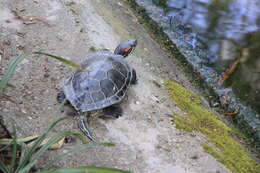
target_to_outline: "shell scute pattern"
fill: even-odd
[[[116,92],[117,87],[116,86],[112,81],[108,79],[105,79],[100,82],[102,92],[105,94],[106,98],[108,98],[115,94]]]
[[[84,112],[89,111],[100,109],[111,105],[121,101],[129,87],[132,76],[132,70],[128,63],[122,56],[114,54],[110,52],[99,52],[91,55],[85,58],[85,60],[80,64],[91,71],[89,72],[76,71],[64,86],[64,91],[67,98],[70,102],[76,109]]]
[[[94,92],[91,94],[94,101],[96,103],[105,99],[106,98],[103,92],[101,91],[97,91],[99,92]]]
[[[125,83],[125,78],[121,73],[114,69],[112,69],[108,71],[108,75],[107,73],[109,79],[115,83],[118,89],[122,88],[122,87]]]
[[[123,75],[125,78],[127,74],[127,71],[125,67],[122,63],[115,61],[112,63],[112,65],[115,70],[116,68],[118,72],[119,71],[121,75]]]

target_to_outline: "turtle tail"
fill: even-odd
[[[78,125],[79,129],[82,131],[85,136],[87,136],[87,138],[93,142],[97,142],[96,141],[91,132],[89,129],[87,124],[82,116],[77,116],[76,118]]]

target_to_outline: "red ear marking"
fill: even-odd
[[[132,49],[132,47],[130,47],[123,50],[123,52],[128,53],[126,52],[130,52],[128,51]]]

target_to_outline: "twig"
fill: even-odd
[[[232,74],[235,70],[240,61],[238,60],[236,60],[225,72],[223,76],[220,78],[218,82],[220,85],[224,83],[223,82],[227,80]]]
[[[27,25],[31,24],[35,24],[37,22],[35,21],[40,21],[42,22],[49,27],[53,26],[50,24],[49,23],[47,20],[39,16],[30,16],[28,17],[19,15],[17,11],[16,10],[12,10],[13,13],[15,17],[15,19],[20,20],[25,24]]]
[[[239,108],[234,112],[226,113],[223,115],[228,116],[234,116],[238,115],[240,111]]]
[[[12,97],[5,94],[0,98],[0,101],[9,101],[13,103],[14,103],[16,102],[12,99],[10,98]]]

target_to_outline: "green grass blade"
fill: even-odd
[[[11,78],[14,72],[16,67],[26,56],[26,54],[22,53],[24,54],[22,54],[18,56],[12,61],[8,65],[5,69],[3,77],[1,78],[0,85],[0,97],[4,96],[3,95],[3,93],[8,84],[8,82]]]
[[[33,166],[40,157],[47,151],[49,147],[61,140],[63,138],[67,136],[73,136],[78,137],[79,135],[83,137],[83,136],[78,133],[75,133],[68,131],[64,132],[63,132],[56,135],[50,138],[47,143],[42,146],[36,153],[31,156],[30,161],[26,166],[19,171],[19,173],[27,173]]]
[[[63,168],[57,169],[53,171],[45,171],[39,173],[130,173],[132,172],[128,171],[112,168],[97,167],[93,166],[81,166],[83,167],[69,168]]]
[[[63,118],[59,118],[52,123],[44,133],[44,134],[39,137],[34,143],[32,147],[28,149],[28,150],[25,154],[24,159],[20,162],[16,171],[16,173],[17,173],[22,169],[24,168],[26,164],[30,159],[32,155],[36,150],[42,142],[46,137],[47,135],[57,124],[58,123],[63,120],[69,119],[73,119],[69,117],[61,117]]]
[[[7,166],[0,160],[0,172],[7,173],[11,173],[11,172]]]
[[[19,161],[18,165],[22,164],[20,163],[23,162],[23,160],[25,160],[26,153],[28,152],[28,148],[27,148],[26,144],[22,143],[24,144],[21,144],[21,153],[19,159]]]
[[[17,138],[16,141],[17,144],[20,145],[23,143],[24,143],[34,140],[40,136],[37,135],[32,135],[34,136],[30,136],[21,138]],[[11,138],[2,138],[4,139],[0,139],[0,145],[7,145],[12,144],[13,139]]]
[[[0,152],[4,151],[5,150],[9,147],[11,146],[8,144],[6,145],[4,145],[1,149],[0,147]],[[0,143],[0,145],[1,145],[1,144]]]
[[[45,167],[44,165],[44,169],[48,170],[52,166],[58,162],[67,155],[70,154],[72,154],[79,151],[84,150],[90,147],[99,146],[116,146],[112,143],[90,143],[92,144],[87,144],[76,146],[64,153],[60,154],[52,159]]]
[[[14,123],[14,122],[12,123],[13,129],[13,134],[12,136],[13,140],[12,155],[11,163],[10,168],[11,172],[13,172],[16,161],[17,155],[17,138],[16,129]]]
[[[81,66],[75,63],[74,62],[61,57],[53,55],[48,53],[40,52],[34,52],[34,54],[38,54],[48,56],[57,60],[65,64],[78,69],[79,70],[87,72],[89,72],[89,70],[84,68]]]

